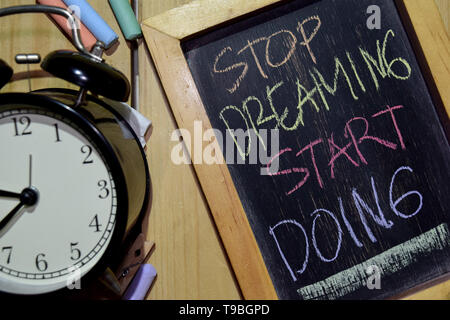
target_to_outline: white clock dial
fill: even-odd
[[[20,113],[16,111],[0,111],[0,188],[5,196],[0,196],[0,224],[7,222],[0,230],[0,288],[4,291],[12,293],[33,294],[48,292],[64,287],[85,274],[95,266],[103,255],[111,240],[115,225],[117,205],[116,189],[110,169],[92,141],[85,136],[73,123],[54,114],[33,109],[20,109]],[[38,198],[36,203],[21,208],[18,212],[8,216],[21,201],[5,193],[10,192],[23,195],[24,190],[35,194]]]

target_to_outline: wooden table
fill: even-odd
[[[171,135],[177,127],[145,44],[141,44],[140,59],[141,85],[141,101],[140,110],[147,117],[152,120],[154,125],[153,132],[147,153],[153,185],[153,202],[149,225],[149,240],[155,241],[156,247],[150,261],[158,271],[158,276],[147,299],[240,299],[241,295],[202,192],[192,167],[187,165],[176,166],[171,160],[171,151],[176,142],[171,141]],[[14,64],[14,56],[18,53],[40,53],[42,57],[53,50],[64,49],[72,49],[72,45],[67,41],[44,15],[28,15],[11,16],[0,20],[1,58],[11,65],[16,72],[26,72],[26,66]],[[107,1],[89,1],[120,36],[120,45],[116,52],[105,57],[108,63],[130,76],[130,51],[121,34]],[[188,0],[141,0],[140,9],[141,20],[189,2]],[[424,291],[411,297],[417,299],[450,299],[450,281]],[[77,88],[63,81],[52,78],[32,79],[32,90],[52,87]],[[435,0],[439,7],[448,31],[450,0]],[[28,80],[22,80],[7,85],[1,92],[28,90]],[[30,4],[33,0],[0,0],[0,7]]]

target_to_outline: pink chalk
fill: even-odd
[[[335,175],[334,171],[335,165],[335,161],[343,155],[345,155],[348,160],[356,167],[359,167],[359,164],[351,158],[347,151],[350,147],[353,144],[350,142],[345,146],[342,148],[337,145],[334,141],[334,133],[332,133],[330,138],[328,138],[328,140],[330,151],[332,155],[332,157],[328,164],[331,168],[331,178],[335,180]],[[335,151],[335,149],[339,150],[337,154]]]
[[[393,111],[395,110],[404,108],[404,106],[400,105],[393,107],[387,106],[387,109],[376,114],[372,115],[373,118],[381,115],[388,112],[390,113],[394,126],[400,142],[401,146],[401,147],[404,151],[406,148],[405,144],[403,140],[403,137],[399,128],[395,117]]]
[[[318,139],[309,144],[296,154],[296,157],[298,157],[304,152],[309,149],[310,149],[312,163],[313,163],[316,175],[317,180],[320,187],[323,188],[323,184],[316,162],[313,147],[324,142],[323,141],[322,139]]]
[[[97,40],[92,33],[88,30],[86,26],[80,22],[80,30],[81,40],[83,44],[88,51],[91,51]],[[72,31],[67,23],[67,19],[59,15],[50,14],[49,17],[65,34],[71,41],[72,38]],[[64,4],[62,0],[36,0],[36,3],[43,5],[54,6],[60,7],[68,10],[68,7]]]
[[[361,152],[359,148],[359,144],[366,140],[371,140],[376,142],[388,148],[395,150],[397,149],[397,144],[391,142],[380,138],[368,135],[369,124],[366,118],[362,117],[354,117],[345,124],[344,136],[347,138],[349,134],[350,136],[356,151],[362,162],[366,165],[368,165],[367,161]],[[357,140],[354,134],[350,125],[352,123],[356,121],[362,121],[365,125],[364,135]]]
[[[305,184],[308,179],[310,175],[309,170],[306,168],[297,168],[287,169],[280,172],[275,173],[271,173],[270,170],[271,165],[275,159],[279,158],[282,155],[287,152],[292,152],[292,148],[286,148],[282,150],[279,153],[273,157],[267,165],[267,172],[269,176],[289,175],[290,174],[294,172],[295,173],[304,173],[305,175],[303,179],[292,189],[285,194],[289,196],[299,189]]]

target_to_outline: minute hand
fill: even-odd
[[[2,221],[0,221],[0,234],[4,228],[14,217],[25,205],[25,203],[21,201],[12,211],[7,214],[5,218],[4,217]]]
[[[19,196],[20,200],[20,203],[0,221],[0,238],[3,234],[3,231],[5,228],[9,223],[18,213],[24,206],[32,206],[36,204],[38,202],[39,196],[37,189],[33,188],[25,188]]]

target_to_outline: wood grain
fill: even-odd
[[[437,7],[425,0],[405,0],[405,6],[409,14],[414,20],[414,28],[420,43],[421,48],[424,54],[429,67],[432,72],[432,76],[448,114],[450,114],[450,44],[448,34],[445,29],[442,19],[439,19],[439,13]]]
[[[153,133],[147,154],[153,183],[153,204],[149,227],[149,240],[155,241],[156,247],[150,261],[158,271],[158,276],[148,299],[239,299],[241,296],[214,225],[207,205],[193,169],[188,166],[175,166],[170,159],[170,153],[174,144],[170,140],[171,133],[176,129],[176,124],[150,57],[141,44],[141,112],[153,121],[154,125]],[[16,72],[26,72],[26,66],[14,64],[14,54],[39,52],[43,57],[51,51],[59,49],[72,49],[72,45],[60,33],[44,15],[22,15],[0,19],[1,58],[10,64]],[[129,50],[121,34],[118,26],[106,1],[91,1],[92,5],[110,24],[119,35],[121,44],[116,53],[106,57],[108,62],[129,76]],[[189,0],[141,0],[141,16],[142,20],[162,13],[172,8],[187,4]],[[450,299],[450,281],[410,297],[414,299]],[[52,87],[76,88],[66,82],[54,78],[32,79],[33,89]],[[440,9],[440,13],[448,30],[450,11],[448,0],[435,0]],[[26,79],[6,86],[1,92],[29,90]],[[29,4],[33,2],[29,0],[0,0],[0,7]]]
[[[240,291],[236,283],[212,219],[202,191],[192,168],[185,165],[177,166],[171,160],[170,155],[175,142],[170,141],[171,134],[177,127],[148,51],[143,44],[140,54],[141,62],[141,112],[155,123],[148,153],[148,157],[154,190],[152,212],[150,217],[149,232],[151,238],[156,244],[156,249],[150,261],[158,271],[158,277],[148,299],[240,299]],[[141,17],[149,17],[185,3],[188,1],[162,1],[141,1]]]
[[[227,21],[236,17],[256,10],[276,2],[275,0],[241,1],[242,0],[212,1],[206,2],[203,0],[196,0],[189,3],[148,19],[145,23],[173,38],[178,39],[182,39],[190,35],[194,34],[207,28]]]
[[[450,1],[446,0],[435,0],[435,2],[437,5],[443,22],[446,28],[447,34],[449,33],[450,9]]]
[[[221,165],[194,164],[198,176],[212,212],[236,274],[245,298],[250,299],[273,299],[277,297],[273,288],[268,274],[247,220],[223,157],[220,161]],[[190,73],[178,40],[154,29],[144,25],[144,30],[150,50],[156,62],[156,66],[164,85],[171,104],[181,106],[181,110],[174,109],[174,115],[179,126],[191,132],[193,137],[195,121],[201,121],[203,128],[203,132],[211,128],[209,120],[205,113],[200,97],[195,89],[195,84]],[[178,86],[171,86],[175,81]]]

